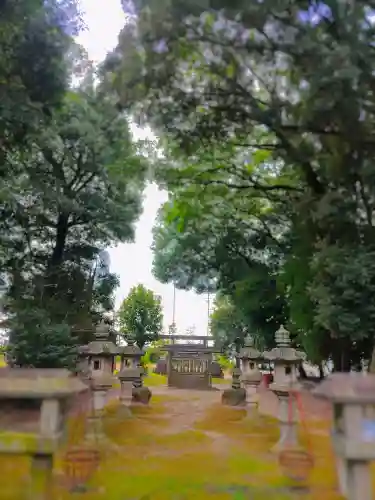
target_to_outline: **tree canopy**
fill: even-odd
[[[348,369],[355,356],[369,358],[374,344],[374,306],[371,300],[375,281],[373,216],[375,199],[372,154],[374,146],[373,47],[374,26],[370,2],[347,2],[273,1],[253,2],[214,0],[209,3],[173,0],[133,2],[133,22],[125,27],[116,50],[109,56],[103,69],[104,81],[117,95],[121,105],[149,121],[164,139],[167,161],[160,180],[177,198],[164,232],[179,230],[184,236],[177,238],[176,253],[184,237],[185,255],[193,248],[199,250],[187,228],[196,217],[196,205],[200,203],[220,227],[223,221],[221,208],[229,204],[228,217],[246,222],[255,214],[271,213],[273,220],[261,221],[262,233],[287,242],[282,248],[276,282],[287,298],[289,323],[315,358],[333,356],[336,369]],[[206,266],[205,275],[217,280],[217,266],[197,258],[193,267]],[[173,279],[165,252],[155,258]],[[269,239],[263,239],[263,254],[274,248]],[[247,248],[251,252],[260,251],[252,242]],[[194,195],[199,201],[188,206]]]
[[[287,310],[283,284],[276,281],[283,260],[282,250],[286,247],[281,237],[276,240],[265,232],[261,223],[271,222],[271,215],[254,211],[256,217],[252,217],[249,204],[247,220],[237,215],[232,205],[224,204],[214,197],[215,213],[208,207],[202,207],[201,198],[192,199],[188,207],[196,215],[188,217],[181,232],[176,220],[171,218],[179,203],[179,198],[175,197],[160,210],[158,222],[154,229],[154,274],[161,282],[173,282],[177,287],[185,289],[194,289],[199,293],[206,291],[219,291],[223,297],[223,301],[219,301],[220,311],[231,311],[229,316],[235,316],[232,322],[242,324],[241,331],[246,327],[256,336],[261,344],[268,347],[273,344],[273,335],[280,324],[287,321]],[[228,338],[228,347],[234,343]]]
[[[122,303],[118,312],[118,318],[120,326],[120,330],[128,342],[134,342],[141,350],[146,344],[157,341],[163,327],[163,316],[161,303],[161,299],[150,290],[140,284],[131,289],[127,297]]]
[[[70,0],[49,0],[45,2],[22,0],[18,2],[4,1],[0,7],[0,76],[0,90],[2,103],[0,153],[2,184],[0,191],[0,274],[6,290],[2,302],[9,334],[11,355],[17,364],[43,367],[72,366],[72,348],[79,342],[87,342],[101,316],[114,308],[113,293],[118,284],[118,277],[111,272],[103,252],[107,247],[134,240],[134,226],[142,211],[142,196],[148,173],[148,165],[142,145],[132,140],[128,118],[119,110],[115,98],[99,93],[95,80],[95,69],[84,50],[72,40],[83,24],[76,3]]]
[[[3,307],[11,327],[11,347],[21,364],[55,365],[60,347],[70,356],[70,342],[113,306],[112,296],[118,278],[99,262],[106,246],[132,240],[149,169],[142,150],[130,137],[128,116],[149,124],[160,137],[163,155],[153,176],[169,193],[169,202],[162,208],[154,232],[154,273],[162,282],[172,282],[181,288],[219,292],[219,322],[232,317],[268,346],[277,327],[284,322],[314,362],[332,357],[336,369],[347,370],[370,357],[375,344],[375,258],[374,209],[375,205],[374,134],[374,25],[371,2],[290,0],[253,2],[220,0],[205,2],[173,0],[135,0],[123,3],[128,15],[118,45],[100,68],[96,86],[93,67],[84,51],[71,40],[82,24],[76,4],[70,0],[21,0],[17,2],[6,0],[0,4],[0,92],[2,107],[0,122],[0,201],[0,278],[7,289]],[[156,328],[143,328],[140,342],[148,342],[161,323],[161,312],[151,315]],[[36,358],[20,356],[27,339]],[[56,330],[56,350],[44,340]],[[37,338],[34,324],[38,316],[42,326]]]

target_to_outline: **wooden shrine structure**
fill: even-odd
[[[221,352],[214,347],[208,346],[209,341],[214,341],[213,337],[209,336],[181,335],[162,335],[159,339],[166,340],[170,340],[172,344],[166,345],[161,349],[167,352],[167,368],[168,386],[177,388],[192,389],[210,389],[212,386],[210,367],[213,360],[213,352]],[[183,343],[177,343],[178,340],[186,341]],[[194,341],[198,343],[190,343]]]

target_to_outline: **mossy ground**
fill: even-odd
[[[315,458],[314,468],[309,478],[306,491],[298,491],[282,474],[275,455],[269,451],[278,439],[277,421],[273,418],[260,416],[256,413],[247,414],[246,410],[223,407],[220,403],[220,393],[169,391],[158,387],[155,383],[153,399],[148,407],[139,406],[133,407],[130,415],[125,414],[117,402],[109,403],[103,418],[103,429],[106,439],[99,441],[98,448],[101,454],[101,463],[89,482],[89,489],[86,493],[74,494],[68,491],[63,479],[63,458],[67,449],[82,442],[84,431],[84,418],[72,419],[69,423],[68,435],[55,464],[55,483],[51,500],[138,500],[215,500],[276,499],[337,500],[341,498],[337,493],[333,456],[327,431],[329,422],[317,421],[309,423],[309,440],[304,429],[300,429],[301,442],[310,445]],[[23,500],[27,498],[28,465],[27,458],[0,459],[0,466],[2,473],[1,500]],[[147,380],[157,380],[154,375]]]

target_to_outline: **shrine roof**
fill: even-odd
[[[169,344],[171,345],[166,345],[161,348],[161,350],[166,351],[172,351],[183,352],[190,353],[188,352],[210,353],[221,352],[221,350],[213,346],[211,347],[207,347],[200,344]]]

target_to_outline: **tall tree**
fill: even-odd
[[[187,165],[173,164],[173,175],[178,174],[180,184],[221,184],[238,191],[246,188],[249,197],[273,193],[283,206],[294,232],[300,238],[303,224],[308,226],[312,253],[306,256],[305,265],[312,270],[312,281],[303,285],[308,298],[314,305],[313,325],[334,343],[341,359],[358,343],[367,344],[365,356],[369,356],[375,337],[372,306],[367,299],[372,293],[375,280],[375,266],[370,265],[375,243],[373,222],[375,201],[373,155],[374,144],[373,49],[373,24],[371,16],[371,2],[297,2],[293,0],[253,2],[215,0],[209,4],[173,0],[158,3],[150,1],[134,2],[136,29],[126,28],[116,51],[108,60],[108,73],[124,107],[134,104],[167,139],[175,155],[188,155]],[[208,151],[220,151],[222,144],[234,146],[236,155],[248,156],[248,167],[218,158],[211,165],[203,160]],[[350,358],[341,363],[341,369],[350,369]],[[366,263],[366,280],[361,269]]]
[[[30,321],[33,322],[33,309],[45,310],[47,324],[65,325],[77,331],[90,329],[96,317],[111,305],[111,295],[118,279],[109,273],[95,281],[93,263],[103,249],[120,241],[133,241],[134,225],[141,212],[142,193],[146,180],[147,166],[136,145],[132,143],[127,120],[119,114],[111,100],[98,98],[95,89],[86,88],[68,92],[61,107],[53,113],[49,128],[40,130],[38,136],[32,136],[33,144],[27,156],[15,155],[9,159],[19,168],[22,175],[12,181],[19,197],[3,205],[0,223],[3,229],[9,229],[11,250],[3,267],[11,278],[11,285],[8,295],[7,311],[13,325],[17,323],[20,311],[30,310]],[[14,328],[11,340],[16,344],[18,328]],[[27,321],[23,312],[22,325]]]
[[[2,138],[0,144],[0,172],[3,177],[7,172],[7,154],[21,147],[27,146],[28,133],[37,130],[43,120],[47,119],[54,107],[60,104],[70,77],[69,70],[65,58],[66,53],[72,42],[71,36],[76,35],[82,24],[75,0],[52,0],[44,1],[22,0],[18,1],[4,0],[0,6],[0,93],[2,105],[2,111],[0,119],[0,132]]]
[[[247,207],[247,219],[239,217],[234,207],[216,198],[215,192],[205,190],[205,198],[198,196],[189,203],[190,216],[180,230],[178,220],[172,218],[184,198],[176,195],[160,211],[158,222],[154,230],[154,262],[153,271],[156,278],[163,282],[173,282],[178,288],[193,289],[199,293],[209,290],[218,291],[226,296],[225,312],[228,306],[241,324],[248,328],[263,346],[272,346],[274,333],[281,323],[286,323],[288,313],[283,283],[278,281],[278,274],[282,268],[287,249],[281,231],[277,237],[270,235],[270,227],[275,228],[274,213],[262,211],[258,205],[245,205],[242,199],[243,208]],[[209,205],[209,193],[213,196]],[[207,201],[207,205],[202,204],[202,200]]]
[[[162,330],[163,324],[163,317],[160,297],[156,296],[153,291],[146,288],[142,285],[137,285],[131,289],[127,297],[121,304],[118,314],[120,329],[127,341],[134,342],[141,350],[147,344],[151,342],[155,342]]]
[[[23,162],[31,152],[34,138],[43,128],[48,128],[52,112],[61,105],[70,77],[70,68],[66,58],[66,53],[72,45],[72,35],[77,35],[82,23],[74,0],[50,0],[46,1],[20,0],[16,2],[5,0],[0,4],[0,96],[1,104],[0,129],[0,174],[1,178],[0,199],[1,212],[0,271],[2,274],[11,255],[22,253],[18,241],[14,242],[14,236],[21,231],[18,225],[13,226],[13,215],[20,200],[19,181],[25,178]]]
[[[215,345],[225,352],[227,355],[231,355],[235,352],[239,352],[240,348],[244,345],[244,341],[247,333],[245,324],[242,317],[238,313],[238,311],[228,297],[218,295],[216,298],[213,311],[210,318],[210,329],[211,333],[214,338]]]

